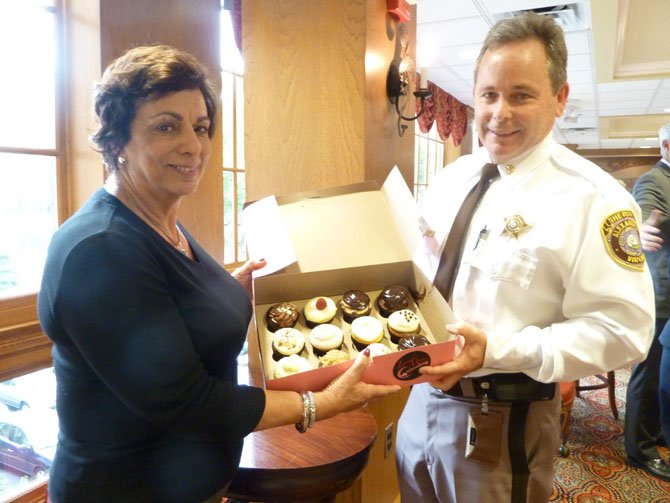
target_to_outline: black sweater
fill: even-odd
[[[178,252],[116,198],[100,188],[85,205],[55,233],[50,247],[38,300],[39,319],[46,333],[53,342],[54,366],[58,385],[57,400],[60,428],[58,447],[50,475],[49,494],[53,502],[199,502],[221,489],[233,476],[240,459],[243,438],[256,426],[262,414],[266,400],[262,390],[237,384],[236,358],[244,342],[251,315],[251,305],[242,287],[185,232],[196,258],[192,261]]]

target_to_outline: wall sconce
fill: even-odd
[[[398,116],[398,130],[399,136],[403,136],[408,126],[400,121],[414,121],[424,113],[425,100],[432,95],[431,91],[427,89],[426,70],[422,69],[421,75],[420,88],[412,93],[416,99],[420,99],[420,109],[418,113],[412,117],[408,117],[404,116],[400,108],[401,97],[407,96],[410,87],[411,79],[414,79],[414,65],[410,57],[404,57],[399,66],[392,62],[389,68],[387,76],[387,94],[391,103],[394,103]]]

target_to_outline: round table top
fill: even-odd
[[[331,497],[351,486],[366,466],[370,450],[376,438],[376,422],[373,416],[365,407],[320,421],[305,433],[299,433],[293,425],[278,427],[252,433],[246,437],[239,470],[226,492],[229,497],[251,501],[298,501]],[[252,367],[250,373],[256,373]],[[259,382],[252,378],[250,382]]]

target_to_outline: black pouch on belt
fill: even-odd
[[[484,380],[489,382],[488,396],[490,400],[505,402],[515,402],[546,401],[554,398],[556,387],[556,383],[542,383],[535,380],[522,373],[514,373],[510,374],[502,373],[497,373],[481,378],[474,378],[475,381]],[[478,382],[475,387],[481,387],[482,382]]]

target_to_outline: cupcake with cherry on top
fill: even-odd
[[[337,307],[334,301],[328,297],[316,297],[309,300],[304,307],[304,312],[306,323],[309,328],[313,328],[321,324],[330,323],[334,318],[337,312]]]

